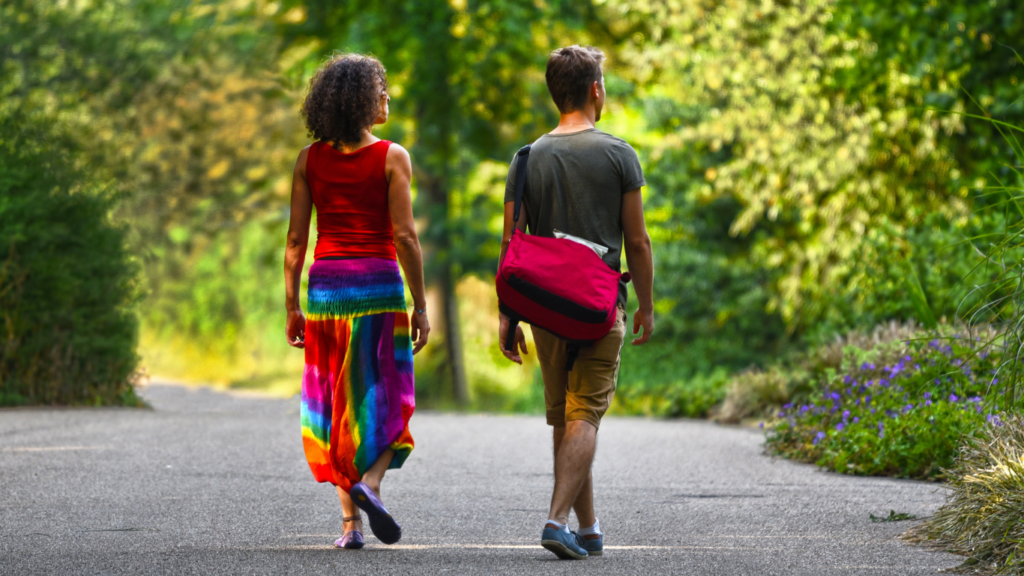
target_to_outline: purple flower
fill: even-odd
[[[885,436],[885,432],[883,431],[879,431],[878,436],[880,438],[884,438]]]
[[[778,414],[778,417],[781,418],[785,417],[785,413],[784,411],[780,411]],[[763,427],[763,422],[762,425]]]
[[[852,421],[855,424],[859,422],[859,417],[854,417]]]
[[[837,393],[832,392],[831,397],[832,399],[837,401],[840,400],[840,395]]]
[[[841,422],[836,425],[836,429],[837,431],[841,431],[844,429],[845,425],[845,424]]]
[[[929,399],[931,397],[931,393],[927,391],[926,391],[923,396],[925,399]]]
[[[914,405],[913,404],[909,404],[903,408],[903,412],[904,414],[910,411],[914,408]]]
[[[954,403],[958,402],[959,398],[953,393],[951,393],[949,397],[949,401]]]
[[[850,412],[847,410],[843,412],[842,416],[844,420],[848,419],[850,415]]]
[[[760,422],[759,424],[759,428],[764,428],[764,422]]]
[[[813,445],[817,445],[820,441],[820,440],[824,439],[826,435],[825,434],[824,432],[818,432],[815,436],[812,442]]]
[[[932,401],[930,400],[925,400],[924,405],[926,406],[930,406],[932,405]]]

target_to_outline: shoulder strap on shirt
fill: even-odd
[[[519,150],[516,155],[516,174],[514,186],[514,199],[513,230],[518,221],[520,214],[523,198],[527,174],[527,166],[531,145],[526,145]]]

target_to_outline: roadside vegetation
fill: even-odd
[[[908,540],[963,555],[968,558],[961,567],[962,572],[989,574],[1024,574],[1024,475],[1024,425],[1018,415],[1005,420],[996,419],[979,430],[977,435],[969,438],[948,474],[949,495],[946,504],[937,512],[903,536]]]

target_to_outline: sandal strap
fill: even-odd
[[[346,522],[358,520],[361,520],[362,518],[361,514],[357,514],[353,516],[343,517],[343,521]]]

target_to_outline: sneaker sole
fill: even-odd
[[[588,550],[588,555],[591,556],[602,556],[604,552],[600,550],[596,551],[592,551]]]
[[[375,496],[369,493],[363,492],[363,488],[357,485],[350,490],[350,496],[354,504],[367,514],[371,531],[378,540],[387,545],[396,543],[400,540],[402,535],[401,528],[391,515],[387,513],[383,506]]]
[[[561,542],[556,540],[542,540],[541,544],[546,549],[552,552],[561,559],[576,559],[574,560],[586,559],[588,555],[581,555],[571,550]]]

